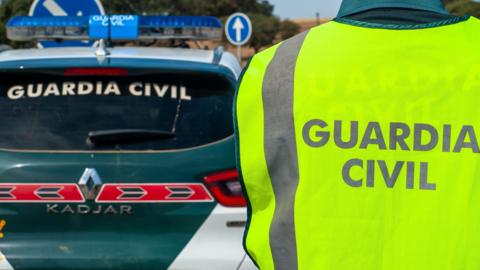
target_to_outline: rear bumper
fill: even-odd
[[[227,208],[217,204],[214,209],[205,221],[199,228],[187,244],[167,269],[170,270],[238,270],[241,264],[245,264],[245,253],[242,245],[244,230],[244,225],[246,221],[246,208]],[[26,254],[22,260],[22,253],[11,252],[10,255],[15,254],[10,259],[0,254],[0,270],[9,270],[16,269],[15,263],[19,263],[18,267],[22,269],[59,269],[59,265],[66,265],[67,262],[61,262],[56,260],[56,258],[38,257],[32,257],[32,254]],[[74,269],[88,269],[93,261],[103,259],[99,257],[89,259],[89,263],[85,264],[80,263],[86,258],[77,258],[73,257],[69,265]],[[141,264],[145,259],[150,260],[154,258],[142,258],[137,251],[132,253],[137,253],[137,256],[132,258],[132,263],[128,269],[135,265],[134,261]],[[143,241],[139,239],[137,243],[131,243],[130,247],[125,246],[125,253],[136,247],[141,249]],[[111,265],[112,269],[123,269],[117,268],[120,264],[115,266]],[[30,248],[38,250],[39,246]],[[95,246],[95,243],[89,242],[91,245]],[[160,249],[158,256],[162,256]],[[251,270],[242,266],[244,270]],[[103,254],[108,254],[108,252],[103,252]]]
[[[246,221],[246,208],[226,208],[218,204],[209,217],[199,229],[187,245],[175,260],[168,270],[237,270],[239,265],[243,263],[245,257],[245,253],[242,246],[244,230],[244,225]]]

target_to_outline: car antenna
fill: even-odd
[[[106,48],[105,40],[104,39],[100,39],[98,42],[98,47],[96,51],[95,50],[95,54],[99,63],[99,64],[103,64],[109,54],[109,53]]]
[[[220,62],[224,53],[224,47],[222,46],[218,46],[214,51],[214,53],[212,63],[216,65],[218,65]]]

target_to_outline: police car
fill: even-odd
[[[111,15],[88,17],[54,17],[46,18],[16,17],[9,20],[7,32],[9,38],[16,41],[37,40],[90,40],[96,43],[94,47],[86,47],[9,50],[0,53],[0,209],[0,269],[220,269],[254,269],[241,247],[246,219],[245,203],[235,169],[232,109],[235,86],[242,68],[234,57],[220,48],[213,51],[176,48],[118,47],[109,45],[116,40],[204,40],[221,38],[221,22],[213,17],[152,17]]]

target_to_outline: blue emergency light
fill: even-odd
[[[7,25],[7,37],[11,40],[20,41],[43,40],[96,40],[100,39],[117,40],[146,40],[169,39],[200,40],[220,40],[222,37],[222,25],[219,19],[214,17],[200,16],[147,16],[125,15],[94,15],[89,17],[37,17],[19,16],[11,18]]]

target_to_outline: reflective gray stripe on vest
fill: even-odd
[[[265,155],[267,166],[275,196],[276,205],[274,215],[270,229],[270,243],[274,264],[276,270],[298,270],[294,217],[294,202],[299,180],[299,174],[295,132],[293,110],[294,84],[294,72],[299,53],[307,33],[306,32],[286,41],[278,47],[274,57],[267,68],[263,83],[263,97],[265,132]]]

